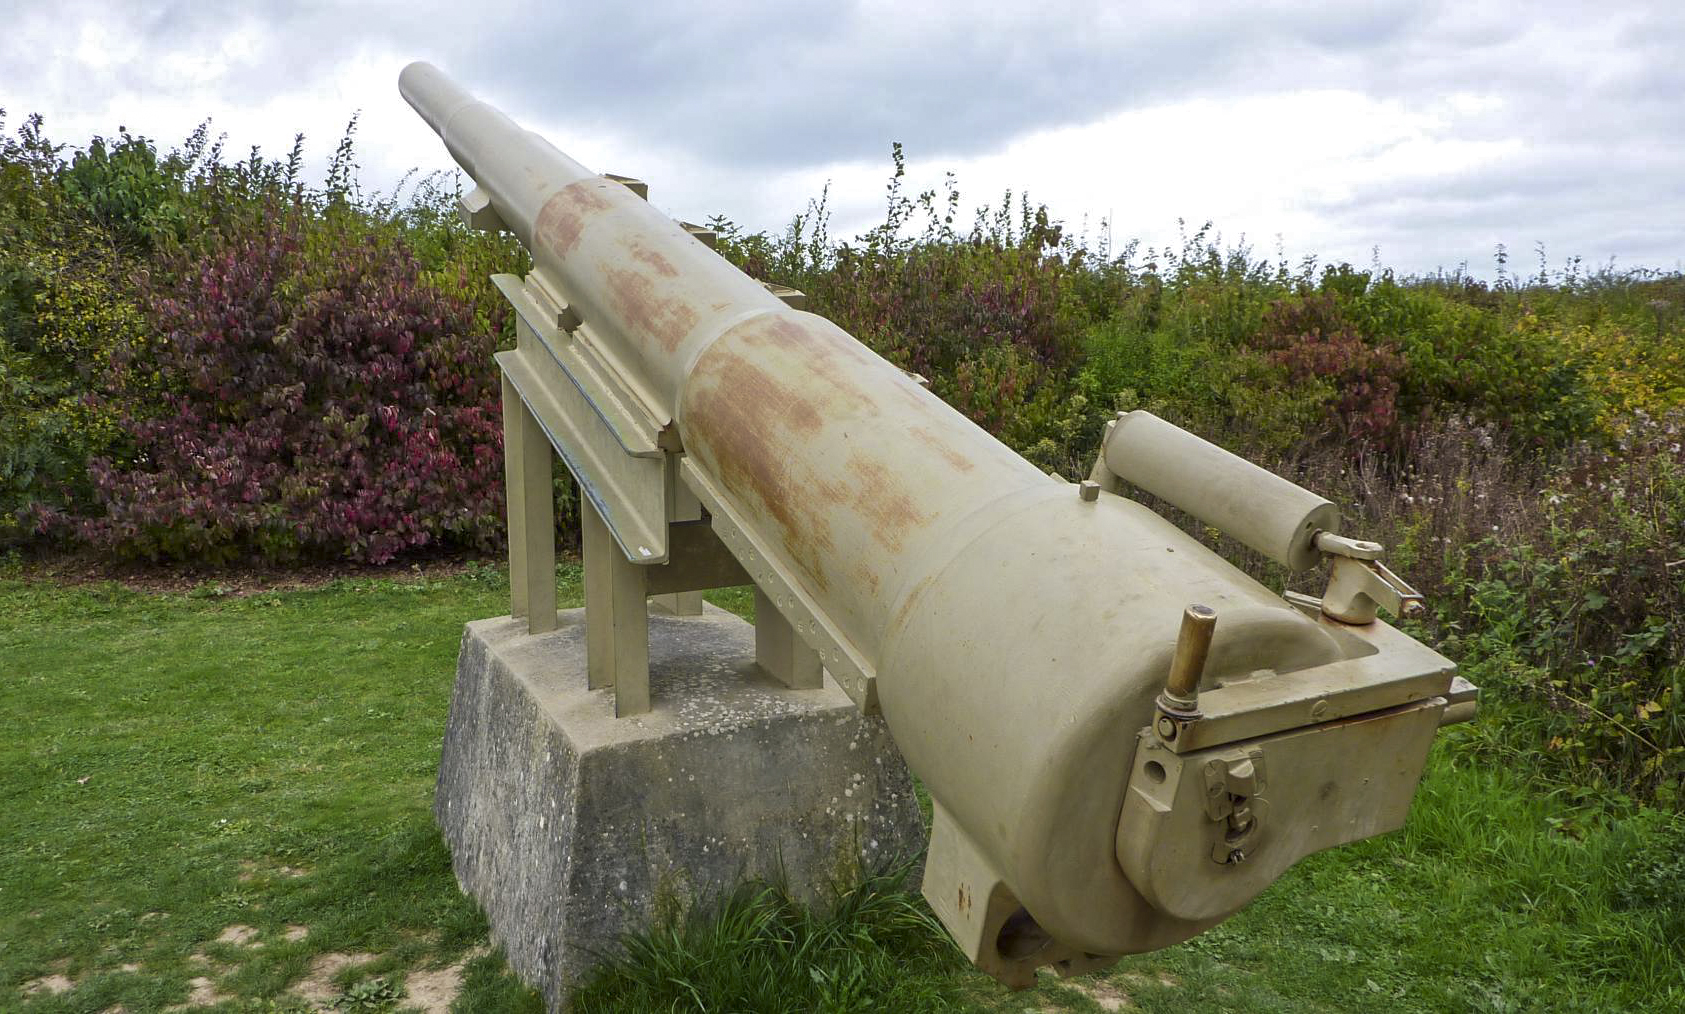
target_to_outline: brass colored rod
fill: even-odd
[[[1196,706],[1199,684],[1204,671],[1216,621],[1216,612],[1208,606],[1193,603],[1185,609],[1165,688],[1165,695],[1173,704],[1184,705],[1184,710],[1191,710]]]

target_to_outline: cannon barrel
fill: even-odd
[[[865,711],[880,710],[907,762],[928,789],[936,812],[923,889],[938,915],[976,964],[1012,985],[1027,985],[1039,964],[1074,973],[1185,939],[1234,912],[1304,854],[1399,826],[1450,693],[1451,664],[1384,623],[1346,624],[1319,613],[1315,599],[1285,600],[1140,503],[1047,475],[827,319],[786,305],[622,183],[592,173],[422,63],[403,70],[400,89],[479,187],[468,210],[511,230],[532,253],[534,272],[511,297],[546,351],[507,371],[529,403],[583,396],[608,437],[549,433],[631,564],[662,564],[672,551],[640,502],[641,462],[667,461],[746,573]],[[1213,453],[1175,477],[1177,501],[1197,512],[1201,486],[1214,495],[1260,480],[1254,467]],[[1298,528],[1322,500],[1275,495],[1294,516],[1250,518],[1257,540],[1291,538],[1299,566],[1315,532]],[[1216,617],[1176,662],[1178,694],[1162,696],[1189,603]],[[1223,515],[1241,525],[1248,507],[1229,495]],[[533,392],[553,360],[568,376]]]

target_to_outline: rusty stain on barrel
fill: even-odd
[[[534,233],[535,241],[543,244],[558,256],[566,256],[576,247],[585,228],[591,220],[610,209],[613,203],[601,192],[601,181],[594,178],[577,181],[561,188],[543,205],[538,216]]]
[[[628,252],[632,258],[648,265],[660,276],[667,279],[672,279],[678,277],[678,271],[666,257],[657,250],[652,249],[640,241],[634,239],[627,243]]]
[[[684,338],[695,326],[699,318],[695,309],[682,297],[663,297],[656,280],[636,268],[604,265],[603,274],[614,308],[625,323],[628,336],[640,344],[647,344],[647,339],[653,339],[664,354],[672,354]]]
[[[820,588],[830,587],[826,559],[836,551],[832,519],[840,509],[857,515],[865,532],[889,553],[900,553],[909,532],[934,520],[896,479],[897,469],[885,454],[901,457],[902,447],[855,448],[836,466],[823,471],[808,462],[812,437],[828,427],[847,429],[850,418],[889,416],[880,391],[860,387],[855,364],[871,366],[877,358],[853,339],[825,324],[770,312],[729,328],[701,354],[690,375],[685,390],[684,429],[692,451],[711,461],[728,485],[757,500],[759,511],[777,523],[782,544],[796,566]],[[854,575],[875,588],[882,578],[857,560]],[[921,399],[920,408],[929,416],[933,408]]]
[[[786,551],[819,589],[829,588],[829,578],[820,560],[823,553],[834,548],[830,526],[822,505],[844,499],[846,487],[805,470],[806,475],[791,475],[794,448],[783,437],[814,433],[824,422],[813,404],[752,362],[734,354],[724,353],[716,346],[699,363],[687,391],[686,429],[690,431],[692,450],[711,457],[730,488],[749,490],[778,524]],[[783,425],[769,425],[772,418]]]

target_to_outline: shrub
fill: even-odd
[[[57,182],[59,148],[44,138],[39,117],[31,117],[13,137],[0,138],[0,544],[42,534],[42,519],[53,514],[86,506],[91,487],[85,474],[88,457],[109,451],[120,435],[111,417],[88,402],[94,379],[108,364],[114,348],[141,342],[143,319],[120,262],[98,228],[82,219]]]
[[[1367,340],[1346,322],[1335,296],[1326,294],[1276,302],[1266,314],[1252,344],[1285,369],[1294,383],[1320,382],[1332,392],[1327,404],[1328,420],[1338,438],[1354,446],[1389,447],[1395,443],[1401,426],[1396,404],[1406,363],[1392,347]]]
[[[161,160],[149,139],[133,136],[120,126],[118,139],[110,143],[96,136],[86,149],[77,152],[59,174],[59,183],[68,201],[121,247],[138,252],[177,245],[188,235],[196,210],[185,190],[186,175],[203,148],[209,124],[201,126],[190,141],[189,154],[175,153]]]
[[[1332,462],[1317,462],[1306,483],[1344,502],[1348,527],[1389,545],[1391,565],[1426,595],[1432,616],[1426,632],[1481,685],[1501,733],[1480,740],[1506,763],[1523,763],[1561,780],[1602,785],[1624,792],[1673,798],[1685,773],[1685,719],[1678,713],[1685,651],[1685,419],[1631,419],[1624,424],[1633,437],[1615,449],[1583,444],[1548,462],[1512,450],[1496,427],[1453,418],[1425,423],[1410,439],[1400,471],[1371,460],[1343,471]]]
[[[824,195],[779,236],[747,234],[717,217],[721,252],[755,275],[804,288],[812,304],[1038,465],[1074,478],[1086,472],[1107,415],[1145,407],[1342,502],[1351,531],[1377,538],[1435,606],[1424,629],[1487,687],[1496,722],[1459,733],[1470,745],[1566,778],[1665,798],[1681,776],[1680,658],[1685,655],[1685,516],[1678,412],[1685,411],[1685,276],[1604,270],[1482,282],[1457,273],[1410,279],[1344,265],[1270,263],[1200,227],[1171,250],[1090,248],[1041,207],[1011,193],[960,230],[956,185],[907,196],[899,148],[882,224],[847,242],[832,241]],[[168,155],[126,132],[65,156],[32,118],[0,146],[0,541],[56,536],[117,553],[162,559],[331,556],[378,561],[421,547],[486,547],[501,537],[499,421],[491,352],[508,334],[508,311],[487,276],[529,264],[511,236],[466,231],[454,218],[455,180],[426,176],[406,196],[361,194],[348,127],[320,191],[300,183],[301,140],[286,159],[224,163],[203,128]],[[1319,592],[1320,575],[1292,576],[1184,517],[1185,525],[1272,585]],[[557,482],[564,532],[576,522],[571,482]]]
[[[1583,374],[1581,359],[1559,333],[1536,327],[1514,298],[1496,294],[1497,309],[1488,298],[1472,303],[1445,295],[1437,286],[1401,284],[1387,272],[1357,296],[1348,294],[1339,300],[1342,314],[1371,345],[1395,349],[1404,361],[1397,379],[1399,416],[1407,426],[1431,414],[1451,412],[1502,425],[1510,438],[1527,445],[1558,448],[1583,438],[1592,428],[1600,403],[1599,394]]]
[[[97,546],[153,558],[220,560],[252,552],[270,559],[335,555],[379,563],[406,549],[438,544],[486,547],[496,542],[501,516],[501,435],[495,371],[488,366],[495,339],[475,328],[474,310],[466,301],[419,285],[419,265],[403,246],[347,231],[318,235],[309,264],[300,254],[312,222],[296,207],[274,207],[266,230],[213,251],[155,291],[152,314],[159,336],[148,357],[132,357],[113,371],[114,398],[137,451],[131,468],[101,457],[92,463],[102,515],[84,521],[81,533]],[[150,367],[167,379],[157,402],[142,376]]]

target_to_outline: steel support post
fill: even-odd
[[[588,686],[593,689],[612,686],[615,692],[615,713],[618,718],[646,712],[650,708],[648,659],[649,631],[645,570],[627,560],[595,506],[586,497],[581,497],[582,542],[586,606]]]
[[[554,522],[553,451],[543,431],[507,377],[502,378],[508,548],[511,589],[511,616],[527,618],[529,634],[543,633],[557,628],[556,605]]]
[[[755,638],[757,663],[771,676],[791,689],[819,689],[822,685],[822,668],[818,653],[799,637],[789,622],[777,609],[774,603],[757,585],[755,591]]]

